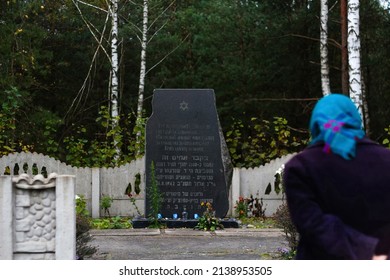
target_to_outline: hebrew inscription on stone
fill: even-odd
[[[147,186],[146,205],[146,214],[149,210],[148,199],[148,187],[151,183],[151,164],[154,163],[156,180],[163,197],[161,213],[165,217],[171,218],[175,213],[180,217],[183,211],[187,212],[189,217],[194,217],[195,214],[201,215],[204,210],[201,206],[202,202],[211,202],[216,211],[216,215],[220,217],[225,216],[228,209],[228,189],[226,184],[221,153],[221,143],[219,123],[215,105],[215,99],[213,90],[167,90],[155,90],[153,101],[153,113],[148,121],[146,131],[146,182]]]

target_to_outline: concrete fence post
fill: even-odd
[[[13,211],[13,204],[12,206],[13,198],[13,192],[11,176],[0,176],[0,227],[1,231],[0,238],[0,260],[8,260],[13,258]]]
[[[100,188],[100,168],[92,168],[92,190],[91,194],[92,198],[92,218],[99,218],[100,216]]]
[[[231,205],[231,212],[233,217],[235,214],[235,210],[234,205],[235,207],[235,202],[239,200],[241,190],[241,186],[240,181],[241,180],[240,175],[240,168],[235,168],[233,169],[232,186],[232,195],[231,200],[232,198]]]
[[[76,230],[75,195],[75,176],[65,175],[61,175],[56,178],[56,226],[56,245],[55,255],[57,260],[67,260],[76,258]]]

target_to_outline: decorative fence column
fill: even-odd
[[[12,259],[13,253],[13,233],[12,229],[13,223],[12,200],[13,202],[12,183],[11,176],[0,176],[0,228],[1,232],[0,237],[0,259],[3,260],[8,259]]]
[[[75,176],[57,176],[54,172],[45,179],[42,175],[38,175],[32,178],[26,174],[14,177],[8,176],[0,176],[0,226],[1,230],[0,241],[0,259],[34,259],[38,260],[51,259],[75,259],[76,251],[76,225],[75,202]]]

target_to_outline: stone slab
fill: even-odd
[[[152,175],[151,167],[153,162],[155,169],[155,176],[158,186],[163,198],[161,213],[163,218],[172,218],[175,213],[181,218],[183,212],[188,212],[188,218],[193,218],[195,214],[201,215],[205,210],[200,204],[210,202],[215,210],[217,217],[225,217],[229,208],[229,202],[228,197],[229,189],[226,183],[225,170],[222,157],[222,146],[220,128],[215,102],[214,90],[208,89],[159,89],[154,91],[153,104],[153,112],[147,123],[146,131],[146,217],[149,217],[152,194],[149,189],[152,183]]]

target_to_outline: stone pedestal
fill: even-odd
[[[179,219],[162,219],[160,222],[162,226],[166,227],[167,228],[195,228],[198,223],[198,220],[194,219],[185,219],[187,220]],[[146,228],[150,226],[150,222],[148,219],[144,218],[137,218],[132,220],[132,224],[134,229]],[[224,219],[220,221],[224,228],[239,228],[238,220],[234,219]]]
[[[1,230],[0,241],[0,259],[31,259],[35,260],[58,259],[75,259],[76,245],[75,188],[75,176],[62,176],[52,173],[46,179],[41,175],[34,176],[33,178],[26,174],[14,177],[8,176],[0,176],[0,226]]]

